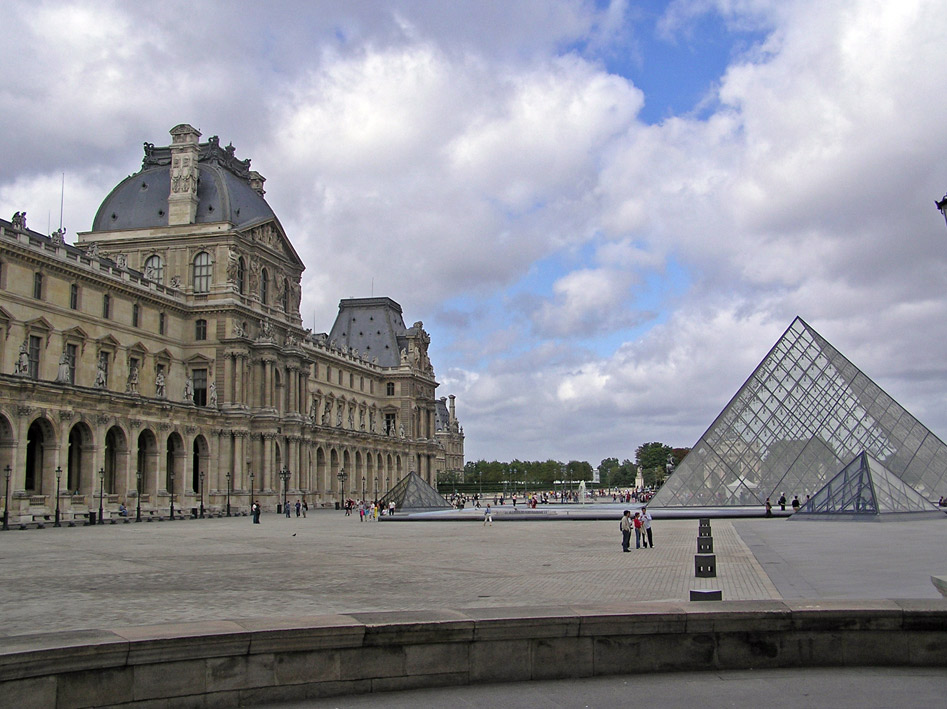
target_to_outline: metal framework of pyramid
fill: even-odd
[[[441,495],[415,472],[410,472],[395,485],[380,501],[381,506],[386,507],[393,500],[398,510],[414,510],[451,508],[451,506]]]
[[[916,518],[920,516],[944,519],[944,515],[936,506],[866,453],[862,452],[829,481],[821,490],[817,491],[792,519],[850,519],[877,520],[905,516]]]
[[[798,316],[654,497],[651,505],[669,507],[762,505],[768,496],[774,501],[782,494],[804,496],[820,489],[860,452],[865,451],[894,475],[931,502],[947,491],[947,446]]]

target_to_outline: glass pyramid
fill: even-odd
[[[803,320],[797,317],[655,496],[651,505],[668,507],[762,505],[768,496],[774,504],[781,494],[804,497],[820,489],[862,450],[884,465],[888,471],[931,501],[947,492],[947,446],[857,368]]]
[[[945,517],[936,506],[863,451],[847,465],[807,502],[793,518],[824,518],[828,516],[868,518],[875,518],[880,515],[928,513],[939,518]]]
[[[391,501],[395,502],[397,510],[413,510],[451,508],[451,506],[441,495],[415,472],[410,472],[400,481],[381,499],[380,504],[384,507],[388,506]]]

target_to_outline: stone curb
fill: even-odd
[[[381,612],[287,618],[214,621],[7,637],[0,653],[0,692],[8,706],[68,709],[97,706],[247,706],[264,702],[295,701],[337,695],[475,683],[598,676],[639,672],[717,670],[825,666],[947,666],[947,600],[802,601],[724,601],[709,605],[666,602],[584,606]]]

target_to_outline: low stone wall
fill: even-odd
[[[947,600],[923,600],[671,603],[640,603],[610,606],[422,611],[193,623],[5,637],[0,655],[0,703],[9,707],[56,709],[98,706],[252,706],[263,702],[294,701],[333,695],[476,683],[588,677],[626,673],[822,666],[947,666]]]

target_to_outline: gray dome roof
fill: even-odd
[[[229,221],[239,228],[273,219],[275,215],[263,197],[263,177],[250,169],[250,160],[236,160],[232,144],[221,148],[218,137],[212,136],[207,143],[199,144],[198,206],[195,221],[201,223]],[[168,227],[168,202],[171,186],[171,148],[145,143],[142,169],[119,183],[104,200],[96,214],[92,228],[92,232],[161,227]]]
[[[162,166],[142,170],[120,182],[105,199],[96,214],[92,228],[93,232],[168,226],[168,199],[170,192],[170,169]],[[263,197],[245,181],[220,165],[200,163],[199,168],[197,223],[228,221],[239,227],[272,219],[275,215]]]

